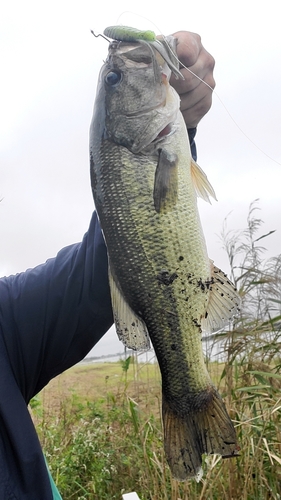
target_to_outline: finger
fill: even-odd
[[[179,94],[182,94],[189,91],[194,89],[200,85],[201,80],[205,81],[209,85],[213,88],[215,87],[215,82],[213,77],[213,73],[215,62],[214,58],[204,49],[202,49],[197,60],[192,66],[186,68],[180,69],[185,79],[183,80],[177,79],[173,76],[171,78],[171,83]]]
[[[198,34],[184,31],[180,31],[173,34],[173,35],[177,40],[177,55],[180,61],[186,66],[193,66],[197,60],[202,47],[201,38]]]
[[[181,105],[186,109],[193,106],[203,98],[209,96],[211,99],[215,85],[215,81],[213,75],[208,73],[203,79],[194,78],[189,87],[191,89],[186,92],[179,92],[180,97],[181,101]]]
[[[174,76],[171,77],[170,83],[180,95],[181,101],[180,107],[186,123],[187,128],[191,128],[195,127],[210,108],[212,103],[212,95],[215,84],[213,73],[215,62],[214,58],[206,51],[201,42],[200,36],[196,34],[188,32],[178,32],[173,35],[177,38],[177,54],[181,63],[180,65],[181,71],[185,79],[183,80],[176,80]]]

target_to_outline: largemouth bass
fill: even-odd
[[[133,349],[146,349],[152,341],[162,375],[162,412],[165,454],[173,476],[179,480],[201,477],[202,453],[234,457],[238,449],[234,427],[219,394],[211,381],[205,365],[201,339],[203,330],[209,332],[219,330],[234,313],[239,303],[238,295],[228,278],[209,260],[197,207],[197,195],[207,200],[215,194],[206,176],[191,157],[187,131],[179,106],[179,96],[169,84],[171,71],[174,67],[174,60],[169,64],[170,48],[163,59],[161,52],[166,46],[166,40],[159,52],[157,43],[114,41],[109,46],[109,53],[100,73],[90,133],[90,153],[92,186],[95,204],[108,249],[111,295],[117,333],[126,346]],[[173,36],[167,42],[174,44]]]

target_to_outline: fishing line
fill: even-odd
[[[217,98],[225,110],[232,121],[239,130],[252,145],[256,148],[264,155],[269,159],[279,165],[281,165],[281,163],[276,160],[269,155],[256,144],[244,131],[233,117],[228,109],[216,91],[207,83],[186,66],[179,60],[175,54],[175,58],[176,58],[180,65],[184,68],[201,82],[209,88]]]

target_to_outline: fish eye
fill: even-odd
[[[120,71],[114,70],[115,71],[110,71],[105,77],[105,83],[110,86],[114,86],[120,83],[122,79],[122,74]]]

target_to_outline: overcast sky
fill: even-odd
[[[245,228],[249,204],[256,198],[260,199],[260,215],[264,222],[263,231],[278,230],[267,240],[268,256],[280,254],[281,250],[281,218],[280,214],[281,162],[280,120],[281,116],[281,64],[280,5],[278,0],[257,1],[237,0],[231,3],[220,0],[187,2],[164,6],[160,13],[158,4],[151,2],[108,1],[104,3],[85,0],[9,1],[1,8],[0,29],[1,87],[0,98],[0,197],[0,221],[1,233],[0,256],[0,276],[17,273],[41,263],[53,256],[64,246],[79,241],[87,230],[93,208],[89,177],[88,138],[98,72],[107,54],[107,43],[101,38],[93,38],[89,29],[102,32],[105,27],[119,23],[156,31],[166,34],[183,29],[199,33],[206,48],[214,55],[216,62],[215,76],[217,84],[212,109],[199,125],[197,134],[198,162],[208,176],[216,192],[218,200],[211,205],[199,201],[201,216],[210,256],[217,266],[228,272],[227,260],[218,237],[225,217],[230,213],[229,229]],[[96,347],[93,354],[117,351],[118,345],[106,336],[102,343]],[[132,11],[148,18],[152,23],[126,11]],[[233,119],[244,133],[236,126]]]

